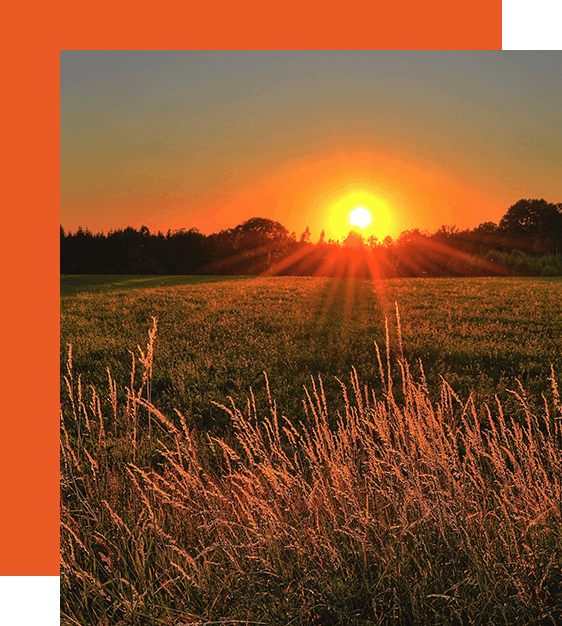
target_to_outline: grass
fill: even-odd
[[[247,280],[247,277],[227,276],[215,276],[197,275],[191,276],[175,275],[171,276],[119,275],[96,275],[83,274],[79,275],[61,275],[61,296],[66,296],[87,293],[91,294],[100,293],[109,293],[114,291],[146,289],[221,282],[225,280],[234,281],[242,279]]]
[[[75,369],[71,352],[65,362],[65,390],[61,413],[62,538],[61,623],[70,625],[319,624],[560,624],[562,615],[562,406],[553,371],[543,374],[549,391],[539,412],[521,386],[516,389],[514,409],[506,413],[500,401],[488,406],[460,399],[445,381],[432,391],[422,369],[410,365],[400,347],[408,348],[397,318],[391,336],[397,351],[371,349],[379,385],[364,384],[354,369],[340,382],[340,411],[327,400],[322,377],[309,378],[299,414],[284,416],[265,377],[263,403],[251,393],[244,404],[225,400],[220,410],[229,417],[233,432],[220,437],[191,426],[182,412],[163,412],[154,405],[161,323],[153,319],[146,348],[136,353],[135,370],[122,394],[108,371],[103,389],[90,386]]]
[[[333,280],[325,278],[267,278],[241,279],[202,277],[63,277],[61,281],[61,369],[69,342],[73,345],[75,372],[87,374],[89,382],[99,387],[106,384],[108,366],[120,389],[128,383],[132,351],[143,342],[154,315],[160,320],[153,385],[154,401],[163,412],[183,411],[189,425],[223,432],[228,423],[223,412],[213,404],[230,396],[242,403],[251,386],[263,399],[263,371],[268,373],[271,389],[281,409],[288,415],[301,415],[302,389],[312,375],[323,375],[327,398],[334,407],[342,408],[340,389],[333,376],[345,377],[354,366],[362,379],[381,391],[373,342],[385,344],[385,317],[390,320],[392,350],[397,350],[394,317],[395,301],[400,307],[406,356],[412,364],[422,359],[433,400],[437,399],[440,376],[444,376],[461,398],[473,394],[475,401],[493,403],[495,393],[508,405],[512,399],[505,389],[517,387],[516,378],[522,381],[531,397],[539,399],[548,389],[545,373],[551,363],[558,377],[562,372],[562,279],[507,278],[390,280],[376,283],[366,280]]]

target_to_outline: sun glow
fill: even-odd
[[[359,206],[351,212],[349,217],[351,225],[364,229],[372,220],[370,212],[366,208]]]
[[[351,228],[360,230],[362,236],[367,239],[373,236],[381,242],[393,230],[394,224],[393,216],[386,202],[380,196],[364,191],[358,191],[347,194],[332,204],[329,211],[329,231],[335,234],[338,239],[343,240],[348,234]]]

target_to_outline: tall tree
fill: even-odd
[[[507,237],[513,239],[516,245],[526,247],[536,252],[560,252],[562,248],[562,204],[555,204],[549,203],[543,199],[522,199],[510,207],[499,223],[498,230]]]
[[[310,243],[311,235],[309,227],[307,226],[301,235],[299,240],[301,244],[302,243],[306,244]]]

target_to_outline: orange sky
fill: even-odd
[[[558,96],[562,91],[562,52],[545,52],[99,52],[61,52],[61,223],[68,231],[83,226],[95,232],[146,224],[152,231],[195,227],[208,235],[256,216],[276,219],[298,236],[309,225],[313,242],[324,229],[327,238],[342,239],[350,229],[349,212],[359,204],[371,210],[373,222],[363,233],[381,238],[412,228],[433,231],[444,223],[471,228],[486,220],[498,221],[510,205],[524,197],[542,197],[551,202],[562,201],[561,165],[562,125]]]

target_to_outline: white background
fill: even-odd
[[[0,581],[0,625],[5,626],[58,626],[60,622],[60,584],[58,576],[1,576]]]
[[[558,0],[502,0],[502,50],[562,50],[562,2]]]

